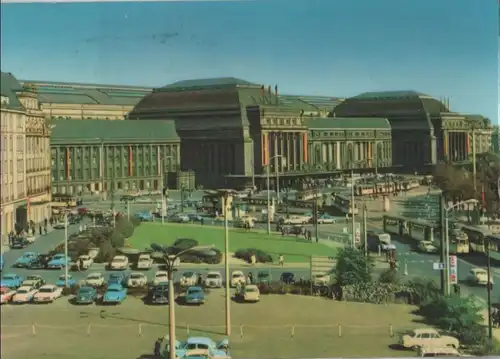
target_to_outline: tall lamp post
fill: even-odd
[[[355,213],[355,192],[354,183],[355,185],[354,176],[354,168],[351,168],[351,206],[350,206],[352,218],[352,248],[356,248],[356,232]],[[352,165],[355,165],[360,163],[364,163],[367,161],[365,160],[360,160],[352,163]]]
[[[174,255],[168,253],[168,248],[157,244],[152,244],[151,247],[154,251],[163,252],[168,274],[168,286],[169,308],[169,328],[168,345],[169,359],[176,359],[175,347],[176,337],[175,305],[174,273],[177,269],[180,262],[180,256],[188,252],[195,251],[200,251],[208,249],[213,249],[213,246],[195,246],[180,252]]]
[[[479,201],[475,199],[468,199],[470,200],[465,200],[457,203],[449,207],[444,209],[444,219],[445,225],[444,232],[445,238],[444,242],[445,246],[445,255],[446,281],[445,279],[446,285],[446,294],[449,295],[451,294],[450,271],[450,254],[449,231],[449,211],[455,208],[464,204],[475,204]]]
[[[65,212],[64,219],[65,230],[64,231],[64,246],[65,264],[64,268],[65,274],[65,279],[64,284],[65,282],[65,288],[69,288],[68,279],[69,274],[68,273],[68,263],[69,265],[68,256],[68,225],[69,227],[68,218],[68,214],[69,213]]]
[[[165,189],[164,184],[164,168],[163,164],[166,159],[171,159],[174,157],[170,155],[169,155],[162,157],[160,160],[160,175],[161,175],[160,179],[162,188],[161,193],[161,212],[162,226],[164,223],[164,219],[166,215],[166,214],[165,191],[163,190]]]
[[[267,234],[270,235],[271,233],[271,228],[270,207],[270,166],[271,160],[275,159],[277,165],[277,159],[280,158],[284,159],[286,157],[282,155],[276,155],[269,158],[267,168]],[[277,178],[277,182],[278,184],[279,176],[279,172],[278,170],[276,174]]]

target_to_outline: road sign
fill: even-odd
[[[457,265],[457,257],[454,255],[450,255],[449,259],[450,263],[450,267],[456,267]]]
[[[355,235],[355,239],[356,243],[359,243],[361,239],[360,234],[360,230],[358,229],[360,228],[356,229]]]
[[[449,266],[450,266],[449,270],[450,274],[449,272],[450,283],[453,284],[457,284],[458,282],[457,263],[457,257],[454,255],[450,255],[449,258]]]
[[[444,270],[445,266],[444,263],[438,262],[433,262],[433,270]]]

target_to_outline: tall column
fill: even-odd
[[[336,156],[335,154],[336,163],[336,167],[337,169],[341,169],[341,152],[340,145],[341,145],[340,141],[336,141],[338,142],[335,142],[335,150]]]
[[[280,154],[285,157],[282,162],[281,170],[284,171],[286,171],[288,167],[288,155],[285,150],[285,141],[286,133],[284,132],[280,132]]]
[[[448,156],[449,156],[449,147],[448,149],[449,143],[449,138],[448,131],[446,130],[444,130],[443,135],[443,149],[444,153],[443,153],[445,157]]]
[[[297,169],[298,161],[297,157],[298,147],[297,141],[297,137],[295,132],[292,132],[292,151],[294,155],[293,162],[293,166],[296,171]]]
[[[274,132],[273,135],[273,139],[274,151],[273,156],[275,156],[279,155],[278,149],[279,147],[278,141],[278,137],[279,133],[278,132]],[[278,172],[280,171],[279,167],[280,169],[281,158],[276,158],[274,162],[275,167],[274,170]]]
[[[269,149],[268,142],[268,134],[263,132],[261,141],[262,149],[261,151],[262,155],[262,164],[267,166],[268,162],[269,155],[268,150]]]
[[[303,153],[303,163],[308,163],[309,159],[308,146],[308,133],[306,132],[305,131],[302,135]]]
[[[466,150],[465,148],[466,153],[466,157],[467,159],[470,153],[471,153],[470,142],[470,137],[468,132],[466,132],[465,135],[465,144]]]

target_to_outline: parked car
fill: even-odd
[[[12,302],[17,304],[21,304],[31,302],[33,299],[38,290],[37,288],[29,286],[21,286],[12,297]]]
[[[155,286],[151,288],[150,293],[150,298],[151,304],[168,304],[169,302],[169,292],[168,285],[158,285],[160,286]]]
[[[14,289],[2,286],[1,288],[0,286],[0,304],[3,304],[8,303],[15,294],[17,292]]]
[[[240,293],[240,295],[245,302],[256,302],[260,301],[260,293],[259,289],[256,285],[248,284],[250,285],[245,285],[242,289]]]
[[[150,254],[140,254],[136,265],[137,269],[146,270],[150,269],[153,265],[153,260]]]
[[[259,271],[257,274],[257,283],[262,284],[271,284],[269,283],[273,280],[269,271]]]
[[[28,267],[32,262],[36,261],[38,257],[38,253],[32,252],[25,252],[22,256],[18,258],[14,264],[14,267],[22,268],[23,267]]]
[[[116,255],[109,264],[109,269],[112,270],[125,270],[127,269],[129,264],[128,259],[126,256],[122,255]]]
[[[438,248],[434,245],[432,241],[420,241],[418,245],[418,249],[422,252],[427,253],[436,253],[438,252]]]
[[[45,284],[45,282],[43,278],[39,275],[28,275],[24,281],[23,281],[21,286],[33,287],[36,289],[40,288],[41,286]]]
[[[103,274],[101,273],[96,273],[98,272],[94,273],[90,273],[86,278],[84,281],[84,282],[86,286],[97,287],[102,287],[105,283],[105,279]]]
[[[13,289],[16,289],[21,286],[22,282],[23,282],[23,278],[16,274],[9,273],[3,275],[0,281],[0,285],[1,287],[5,287]]]
[[[121,303],[125,300],[127,293],[127,289],[122,286],[123,285],[117,284],[110,284],[112,285],[108,285],[106,292],[104,294],[103,299],[103,303],[106,304],[117,304]]]
[[[90,268],[92,266],[93,262],[93,258],[89,255],[88,254],[86,255],[80,255],[77,260],[78,261],[80,262],[80,270],[86,270]]]
[[[205,280],[205,286],[209,288],[218,288],[222,287],[222,277],[220,273],[221,272],[211,271],[207,273]]]
[[[167,284],[168,282],[168,272],[164,271],[157,271],[154,276],[153,281],[153,285]]]
[[[318,224],[335,224],[336,222],[336,218],[326,213],[319,215],[317,220]]]
[[[204,304],[205,300],[205,294],[203,288],[202,288],[198,286],[192,286],[187,289],[185,295],[184,299],[186,304],[197,304],[199,305]]]
[[[33,270],[37,270],[46,269],[47,267],[48,262],[50,261],[51,257],[47,255],[39,255],[37,259],[29,264],[26,268]]]
[[[470,270],[467,280],[470,283],[474,285],[485,286],[488,284],[488,273],[486,269],[478,268],[474,268]],[[493,275],[490,275],[489,281],[491,285],[492,287],[494,283]]]
[[[295,277],[294,273],[289,272],[285,272],[280,275],[280,281],[285,284],[294,284],[295,282]]]
[[[70,258],[67,257],[63,254],[55,254],[47,264],[48,269],[61,269],[70,264]]]
[[[147,285],[147,281],[148,281],[147,277],[144,273],[136,272],[132,272],[129,276],[127,282],[127,287],[131,288],[144,287]]]
[[[452,347],[435,347],[431,345],[431,346],[418,347],[417,357],[472,357],[474,356],[468,354],[464,354],[460,352],[456,349]]]
[[[246,278],[243,272],[238,270],[239,271],[233,271],[231,277],[231,287],[236,287],[237,283],[239,283],[243,285],[246,284]]]
[[[203,219],[204,218],[200,215],[196,213],[192,213],[188,214],[188,217],[190,221],[195,222],[201,222]]]
[[[400,340],[400,344],[405,348],[410,348],[416,350],[420,347],[428,346],[439,347],[452,347],[458,349],[460,345],[458,339],[450,336],[443,336],[438,333],[435,329],[429,328],[425,328],[421,329],[416,329],[411,331],[407,334],[403,335]]]
[[[63,288],[51,284],[47,284],[39,288],[38,292],[34,295],[33,300],[36,303],[43,303],[52,302],[61,297]]]
[[[313,276],[313,285],[316,286],[325,286],[329,284],[330,282],[330,275],[326,274],[317,274]]]
[[[68,225],[70,223],[66,223],[65,221],[60,221],[56,223],[53,226],[54,229],[65,229]]]
[[[97,297],[97,290],[93,287],[88,286],[84,286],[79,288],[76,294],[75,299],[75,303],[78,304],[90,304],[96,301]]]
[[[61,287],[65,287],[66,285],[66,275],[63,274],[62,276],[61,274],[56,282],[56,286]],[[67,283],[70,288],[76,285],[77,284],[76,280],[71,276],[73,275],[68,274],[67,279]]]
[[[139,212],[135,214],[136,218],[137,218],[142,222],[151,222],[154,220],[154,216],[149,212],[145,211],[143,212]]]
[[[198,275],[194,272],[190,272],[192,271],[188,272],[184,272],[181,277],[180,281],[180,285],[188,287],[196,285],[198,280]]]
[[[287,218],[283,218],[281,222],[286,225],[295,225],[306,224],[309,222],[310,218],[309,216],[305,216],[293,215]]]
[[[176,347],[175,349],[176,357],[181,358],[186,358],[193,357],[193,355],[197,355],[197,357],[208,358],[230,358],[229,345],[229,340],[226,338],[216,344],[211,338],[205,337],[190,337],[184,342],[176,341]],[[165,346],[163,354],[164,357],[168,357],[168,346]]]
[[[4,265],[5,264],[3,255],[4,254],[0,255],[0,271],[3,271]]]
[[[31,243],[24,238],[22,237],[14,237],[11,242],[10,244],[10,248],[13,249],[22,249],[26,247]]]
[[[170,218],[170,221],[176,223],[189,223],[190,221],[190,220],[189,216],[181,214],[176,214]]]

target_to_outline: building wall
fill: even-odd
[[[63,104],[49,103],[42,103],[42,110],[49,118],[62,119],[68,118],[73,119],[87,119],[120,120],[124,119],[128,113],[132,110],[134,106],[100,105]]]
[[[135,189],[148,190],[161,189],[161,169],[165,172],[174,172],[180,168],[180,158],[179,143],[172,142],[160,143],[136,143],[132,144],[110,143],[83,143],[51,144],[52,178],[52,193],[61,193],[78,194],[82,192],[101,192],[110,193],[116,190],[131,190]]]

